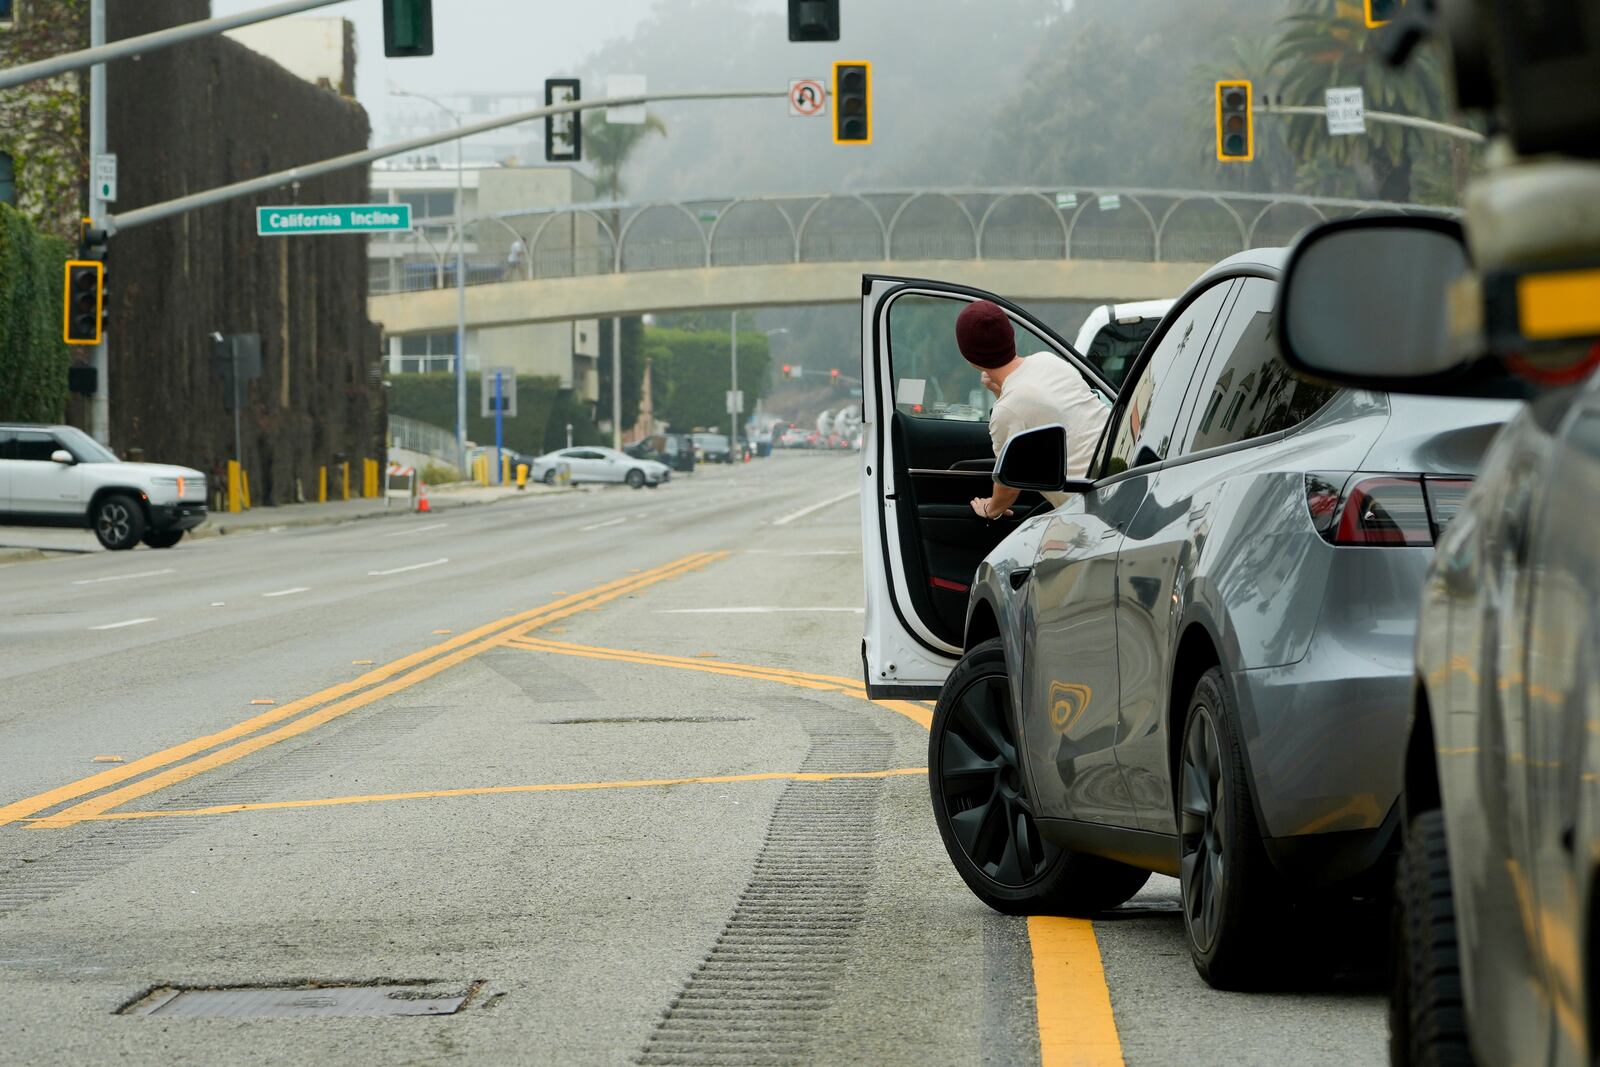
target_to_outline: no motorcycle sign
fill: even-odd
[[[807,78],[791,80],[788,95],[790,117],[817,117],[825,114],[827,94],[824,84],[820,79]]]

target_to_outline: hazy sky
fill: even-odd
[[[383,57],[381,0],[348,0],[298,17],[343,17],[355,23],[360,58],[357,75],[358,94],[381,137],[390,81],[402,88],[422,92],[465,90],[507,90],[540,94],[546,77],[573,73],[583,59],[610,39],[627,34],[652,8],[652,0],[435,0],[435,56],[392,60]],[[213,0],[214,14],[228,14],[263,6],[267,0]]]

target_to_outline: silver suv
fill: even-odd
[[[206,518],[207,480],[199,471],[179,466],[123,462],[95,440],[74,427],[0,423],[0,524],[92,528],[105,549],[127,550],[142,542],[153,548],[170,548]]]

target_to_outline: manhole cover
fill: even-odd
[[[412,983],[333,986],[188,988],[163,986],[124,1006],[118,1013],[127,1015],[202,1018],[428,1016],[447,1015],[459,1011],[477,987],[439,983]]]

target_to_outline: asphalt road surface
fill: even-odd
[[[0,1062],[174,1064],[1104,1064],[1351,1065],[1384,1060],[1382,990],[1371,980],[1245,995],[1209,991],[1187,960],[1173,881],[1158,878],[1132,903],[1101,920],[1015,919],[988,912],[950,869],[927,808],[925,703],[867,701],[860,686],[861,579],[855,456],[784,454],[748,466],[704,470],[655,491],[613,490],[323,527],[187,542],[168,552],[96,553],[0,568]]]

